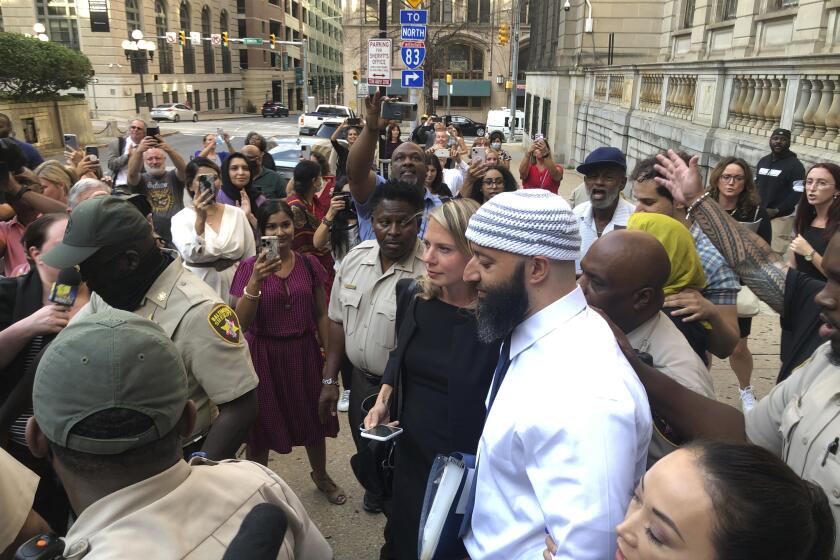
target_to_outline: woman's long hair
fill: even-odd
[[[739,221],[755,221],[756,212],[761,202],[760,196],[750,167],[742,158],[732,157],[727,157],[722,159],[710,173],[708,190],[712,199],[720,201],[720,190],[719,185],[720,179],[726,167],[732,164],[738,165],[742,170],[744,177],[744,188],[737,198],[734,218]]]
[[[240,200],[240,191],[231,182],[229,170],[231,162],[237,158],[244,160],[248,166],[250,171],[250,178],[244,189],[248,196],[250,201],[252,212],[255,212],[258,205],[257,201],[260,195],[253,182],[257,174],[256,169],[256,164],[248,159],[241,152],[234,152],[229,155],[222,164],[221,171],[221,190],[235,203]]]
[[[457,250],[466,256],[472,256],[473,252],[465,235],[470,218],[476,213],[480,206],[476,201],[469,199],[452,199],[437,207],[429,213],[429,220],[433,220],[452,236]],[[441,290],[430,283],[428,275],[424,274],[418,280],[419,287],[418,298],[426,300],[437,298],[441,295]]]
[[[213,161],[204,157],[197,157],[190,160],[185,169],[185,182],[186,190],[191,199],[195,197],[194,193],[189,189],[198,175],[198,171],[200,167],[210,168],[216,171],[221,177],[222,173],[218,165]]]
[[[440,196],[441,194],[441,188],[443,184],[443,176],[442,167],[438,158],[432,154],[427,154],[425,157],[425,161],[426,165],[431,165],[435,167],[436,171],[436,177],[429,186],[429,189],[432,194]]]
[[[828,241],[840,225],[840,196],[836,193],[840,192],[840,167],[836,164],[828,162],[822,162],[814,165],[810,168],[806,174],[806,179],[814,169],[820,168],[827,170],[832,176],[835,183],[835,194],[831,204],[829,207],[826,226],[822,237]],[[807,193],[803,192],[797,207],[795,216],[794,231],[801,235],[811,224],[816,216],[816,208],[807,201]]]
[[[510,171],[505,167],[501,165],[496,165],[488,168],[485,172],[492,170],[498,171],[502,176],[504,180],[504,192],[516,191],[519,187],[518,183]],[[470,195],[471,198],[480,204],[485,204],[484,195],[482,187],[484,176],[482,176],[473,186]]]

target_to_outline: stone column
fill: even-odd
[[[834,84],[834,93],[832,103],[828,109],[825,121],[827,130],[823,140],[828,143],[834,142],[840,132],[840,81],[838,76],[833,76],[832,80]]]
[[[815,131],[815,125],[814,116],[816,113],[821,100],[822,82],[818,77],[814,77],[811,81],[811,95],[809,103],[803,115],[804,129],[802,132],[801,136],[806,139],[810,139],[813,135]]]
[[[794,111],[793,119],[792,136],[794,140],[804,132],[804,114],[810,102],[811,92],[811,81],[804,76],[800,81],[799,87],[797,92],[796,107]]]
[[[822,93],[820,103],[814,116],[815,130],[812,136],[813,139],[820,140],[826,135],[827,128],[826,125],[826,118],[833,101],[834,95],[834,82],[826,76],[822,81]]]
[[[739,109],[738,100],[742,92],[741,78],[735,77],[732,81],[732,86],[730,96],[729,109],[729,113],[727,121],[727,127],[731,129],[738,116]]]

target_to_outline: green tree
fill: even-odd
[[[90,61],[85,55],[64,46],[50,42],[45,42],[16,33],[0,32],[0,76],[0,97],[17,101],[30,101],[56,98],[61,90],[74,87],[83,89],[94,74]]]

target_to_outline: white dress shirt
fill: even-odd
[[[471,557],[484,560],[541,559],[547,528],[558,547],[556,558],[572,560],[602,560],[615,557],[617,524],[623,520],[633,489],[645,470],[647,450],[651,435],[651,416],[645,391],[619,348],[607,323],[588,307],[580,287],[521,323],[513,332],[511,343],[511,364],[488,415],[480,441],[475,501],[470,530],[463,540]]]
[[[127,177],[128,163],[125,166],[121,168],[114,179],[113,183],[115,186],[127,184]],[[130,137],[126,137],[124,149],[122,155],[126,155],[130,153],[131,149],[137,145]]]
[[[591,202],[587,201],[581,204],[574,206],[573,211],[578,219],[578,225],[581,238],[580,258],[582,260],[587,253],[592,244],[599,238],[592,209]],[[618,203],[611,220],[604,228],[600,236],[602,236],[616,229],[622,229],[626,228],[629,218],[635,212],[635,206],[619,195]],[[575,263],[577,273],[581,274],[580,259]]]

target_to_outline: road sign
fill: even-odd
[[[201,33],[199,32],[190,32],[190,39],[191,45],[196,46],[200,46],[202,41]]]
[[[426,51],[425,47],[409,47],[404,43],[401,49],[401,58],[406,67],[410,69],[415,69],[422,65],[425,58]]]
[[[401,76],[401,85],[405,88],[424,88],[424,71],[420,70],[403,70]]]
[[[210,36],[211,40],[211,44],[215,46],[220,46],[222,42],[221,34],[211,34]]]
[[[437,101],[439,98],[439,84],[437,80],[433,81],[432,94],[433,100]]]
[[[249,38],[247,37],[242,39],[243,44],[248,45],[254,46],[257,45],[262,45],[263,43],[263,39],[259,38]]]
[[[400,25],[426,25],[428,20],[428,10],[400,10]]]
[[[412,8],[416,9],[420,7],[422,0],[405,0],[406,4],[407,4]]]
[[[368,85],[379,86],[391,86],[391,53],[392,43],[391,39],[369,39],[368,44],[368,56],[367,79]]]
[[[177,42],[177,32],[167,32],[165,33],[166,43],[169,44],[176,44]]]
[[[425,41],[427,36],[427,27],[424,25],[403,25],[401,28],[401,40],[406,41],[406,40],[413,41]]]
[[[369,87],[366,81],[362,80],[357,85],[357,94],[356,92],[357,97],[364,97],[368,95]]]

